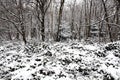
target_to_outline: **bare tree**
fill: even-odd
[[[72,35],[71,39],[75,39],[75,31],[74,26],[75,28],[74,24],[75,12],[74,14],[75,10],[76,0],[74,0],[73,4],[71,8],[71,26],[70,24],[71,28],[71,31]]]
[[[65,1],[66,0],[61,0],[60,5],[58,18],[58,28],[56,36],[56,41],[60,41],[60,34],[61,22],[63,9]]]
[[[102,2],[105,13],[106,20],[105,18],[106,22],[108,22],[109,23],[109,19],[107,18],[108,16],[108,14],[105,2],[104,0],[101,0]],[[111,28],[109,24],[108,23],[107,25],[108,31],[108,35],[111,42],[114,41],[112,39]]]
[[[41,31],[42,41],[45,41],[45,16],[48,9],[52,0],[35,0],[36,2],[36,9],[38,21],[40,22],[39,29]]]
[[[25,27],[25,12],[22,1],[20,0],[13,2],[12,0],[11,3],[10,3],[6,1],[2,1],[0,0],[0,3],[2,7],[2,8],[5,10],[2,12],[4,15],[4,18],[3,16],[1,17],[0,18],[1,19],[6,21],[7,22],[12,24],[13,26],[14,24],[14,27],[20,35],[21,35],[24,42],[26,45],[27,39],[26,41],[26,36],[25,32],[26,34]],[[7,13],[4,14],[4,12],[4,11],[7,12]],[[8,5],[9,3],[9,7]],[[12,5],[14,6],[11,6]]]

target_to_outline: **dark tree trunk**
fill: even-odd
[[[26,45],[27,42],[25,34],[23,34],[22,38],[23,36],[23,41]]]
[[[26,36],[25,31],[26,33],[25,27],[22,23],[21,25],[22,37],[24,43],[26,44],[27,43]]]
[[[58,28],[56,36],[56,41],[60,41],[60,34],[61,30],[60,32],[61,24],[62,15],[64,4],[65,0],[61,0],[59,12],[58,19]]]
[[[39,28],[41,33],[42,41],[45,41],[45,16],[49,7],[52,0],[35,0],[36,2],[36,7],[38,22],[39,20],[40,24]]]
[[[105,12],[105,18],[106,22],[109,23],[109,19],[107,18],[108,16],[107,9],[105,3],[105,2],[106,1],[102,0],[103,7]],[[111,26],[108,24],[107,24],[108,31],[108,35],[111,42],[113,42],[112,37],[111,30]]]
[[[45,31],[44,18],[44,14],[42,17],[41,25],[41,29],[42,41],[45,41]]]

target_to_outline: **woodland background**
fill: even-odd
[[[69,1],[63,0],[0,0],[0,40],[23,40],[25,44],[26,43],[30,40],[47,41],[59,41],[74,40],[76,39],[81,41],[82,40],[92,40],[100,42],[111,42],[116,41],[120,39],[120,17],[119,11],[120,13],[119,6],[119,0],[73,0]]]

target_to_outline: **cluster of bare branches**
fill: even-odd
[[[63,0],[0,0],[0,39],[3,40],[23,40],[25,44],[28,40],[33,40],[33,39],[41,41],[47,41],[49,40],[58,41],[70,39],[74,40],[75,39],[81,40],[82,39],[86,40],[93,39],[94,39],[100,42],[113,41],[119,40],[120,38],[120,17],[119,19],[120,13],[120,0],[79,0],[81,1],[73,0],[69,1]]]

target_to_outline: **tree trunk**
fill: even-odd
[[[41,24],[41,31],[42,41],[45,41],[45,29],[44,20],[45,16],[43,14]]]
[[[105,21],[108,23],[109,23],[108,15],[107,10],[105,3],[105,2],[106,1],[102,0],[103,7],[105,12]],[[108,31],[108,35],[111,42],[113,42],[112,37],[111,30],[111,26],[108,24],[107,25]]]
[[[74,32],[75,28],[74,30],[75,25],[74,27],[74,22],[75,12],[74,14],[75,10],[75,6],[76,0],[74,0],[74,3],[72,7],[72,13],[71,18],[72,16],[71,25],[71,32],[72,34],[71,39],[74,39],[75,35],[75,30]]]
[[[59,12],[58,19],[58,28],[56,36],[56,41],[60,41],[60,34],[61,22],[63,9],[65,0],[61,0]]]
[[[86,27],[85,28],[85,32],[84,37],[85,35],[85,40],[89,39],[88,38],[88,30],[89,32],[88,28],[89,30],[88,21],[87,8],[88,8],[87,5],[87,0],[85,0],[85,23]]]
[[[25,34],[22,35],[24,43],[26,44],[27,42]]]

